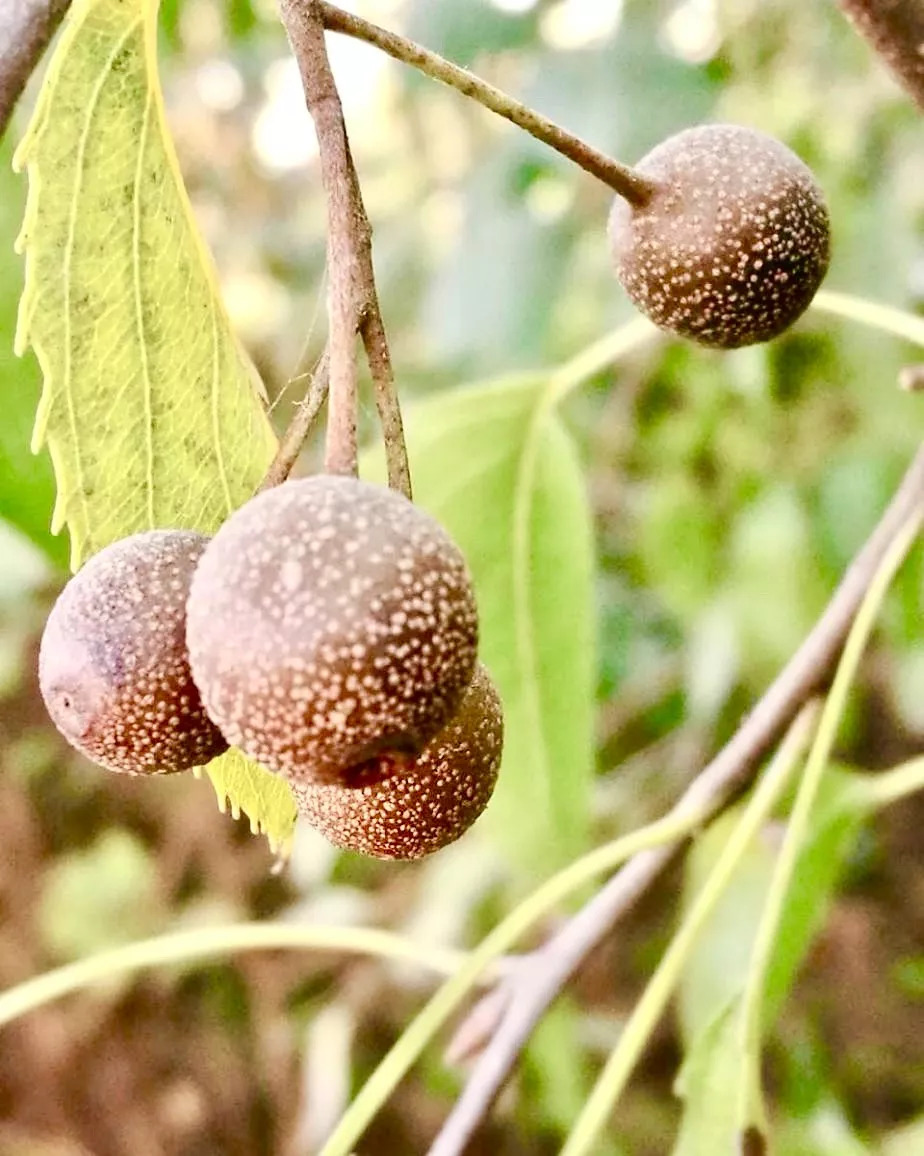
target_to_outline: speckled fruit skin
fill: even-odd
[[[503,748],[503,714],[500,698],[485,668],[479,665],[458,712],[414,761],[369,784],[356,787],[303,783],[292,785],[300,815],[335,845],[377,858],[407,860],[425,857],[461,837],[487,806],[495,785]]]
[[[809,168],[782,143],[753,129],[716,123],[686,130],[662,142],[634,167],[662,187],[643,208],[634,208],[617,197],[609,219],[609,236],[618,278],[636,305],[659,327],[707,346],[732,348],[769,340],[787,329],[808,307],[826,273],[830,254],[829,219],[824,197]]]
[[[54,723],[71,745],[107,769],[132,774],[170,773],[205,764],[228,748],[227,742],[206,715],[188,665],[185,637],[185,609],[192,573],[209,539],[192,531],[157,530],[140,533],[109,545],[90,559],[66,585],[50,613],[42,637],[39,658],[39,679],[42,696]]]
[[[465,560],[445,530],[430,516],[393,490],[347,477],[320,475],[284,484],[253,498],[222,526],[203,555],[190,589],[187,635],[192,669],[208,712],[229,741],[263,765],[289,778],[338,783],[349,768],[387,752],[414,756],[456,711],[474,672],[479,628],[474,596]]]

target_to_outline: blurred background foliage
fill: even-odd
[[[924,400],[897,389],[898,370],[919,354],[874,331],[813,314],[772,345],[721,355],[663,342],[604,374],[568,402],[565,418],[579,445],[592,506],[598,559],[598,767],[592,800],[594,842],[656,817],[722,741],[803,637],[920,441]],[[64,571],[66,544],[47,533],[54,499],[50,464],[27,447],[39,388],[35,361],[11,355],[22,266],[11,254],[25,196],[5,143],[0,161],[0,579],[0,984],[5,986],[67,959],[172,925],[251,916],[384,923],[440,944],[468,944],[499,918],[523,887],[499,844],[478,833],[421,866],[383,866],[340,855],[302,831],[288,872],[274,876],[267,846],[217,810],[208,788],[187,776],[152,783],[120,780],[73,757],[49,727],[35,689],[35,639]],[[632,162],[668,133],[701,119],[741,120],[782,137],[813,167],[831,202],[835,250],[827,286],[916,310],[924,306],[924,193],[920,118],[831,4],[764,0],[369,0],[354,9],[472,68],[619,158]],[[6,1029],[0,1059],[0,1154],[309,1153],[424,995],[418,976],[374,964],[256,955],[226,964],[176,970],[78,997]],[[360,44],[330,41],[374,237],[379,289],[404,398],[504,373],[554,367],[634,313],[612,277],[605,239],[607,190],[510,126]],[[264,376],[281,427],[323,345],[324,213],[312,131],[293,64],[270,0],[164,0],[161,16],[163,82],[183,172],[235,323]],[[778,1026],[767,1062],[783,1156],[905,1155],[920,1151],[924,1089],[924,803],[909,799],[862,832],[847,857],[843,887]],[[538,1033],[521,1073],[476,1152],[553,1153],[673,925],[682,878],[672,874],[613,943],[600,951]],[[921,551],[900,576],[855,696],[840,755],[845,763],[877,769],[924,748],[924,640],[920,637]],[[668,1150],[680,1110],[670,1088],[680,1057],[677,1029],[664,1024],[615,1120],[604,1155],[659,1156]],[[460,1083],[433,1051],[384,1112],[359,1152],[422,1153]],[[707,941],[697,967],[723,969],[733,917]],[[728,903],[749,905],[746,876]]]

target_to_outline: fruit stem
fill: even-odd
[[[363,41],[378,48],[393,58],[410,65],[456,90],[516,125],[569,159],[600,180],[635,207],[640,208],[648,202],[657,189],[657,185],[637,172],[602,153],[542,115],[471,73],[416,43],[326,2],[320,2],[319,6],[324,25],[328,29]]]
[[[353,170],[341,103],[327,55],[322,24],[315,4],[296,4],[291,0],[281,0],[280,9],[299,68],[307,105],[314,122],[318,141],[321,176],[326,198],[328,227],[327,259],[329,272],[328,293],[329,406],[324,466],[328,473],[358,476],[357,422],[358,418],[358,376],[355,341],[359,321],[356,288],[358,276],[355,235],[362,222],[356,213]]]
[[[310,382],[303,399],[296,404],[295,411],[280,441],[278,450],[257,492],[262,492],[282,483],[287,480],[320,411],[328,395],[329,383],[329,352],[326,347],[320,361],[310,377]]]
[[[371,231],[350,149],[341,103],[326,50],[321,7],[315,0],[279,0],[280,12],[300,71],[306,101],[317,131],[321,171],[328,211],[329,412],[324,467],[330,473],[358,475],[357,429],[358,383],[355,343],[357,332],[362,337],[375,389],[376,402],[383,428],[390,486],[411,498],[411,485],[400,410],[375,284],[371,250]]]

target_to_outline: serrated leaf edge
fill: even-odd
[[[264,403],[267,395],[254,365],[238,339],[224,309],[217,272],[213,260],[199,233],[167,121],[157,66],[156,43],[158,0],[139,0],[139,13],[116,42],[96,83],[81,135],[79,153],[82,158],[87,136],[92,127],[92,109],[111,71],[111,63],[129,38],[143,27],[145,67],[148,79],[148,104],[145,109],[143,139],[139,143],[139,173],[144,139],[149,129],[151,112],[160,131],[165,161],[190,228],[191,240],[210,291],[212,336],[212,403],[213,437],[220,481],[228,513],[234,512],[224,455],[218,435],[221,368],[218,343],[220,318],[225,314],[226,328],[241,363],[245,366],[255,395]],[[28,189],[22,226],[15,242],[15,250],[25,256],[24,283],[18,311],[13,351],[21,357],[31,345],[42,369],[43,384],[31,442],[32,453],[38,453],[46,443],[47,425],[54,398],[50,382],[50,361],[42,341],[32,332],[32,322],[39,297],[35,265],[31,257],[30,240],[39,212],[43,186],[42,167],[36,155],[54,93],[71,46],[98,0],[76,0],[54,51],[29,127],[13,155],[13,171],[27,171]],[[52,534],[58,534],[67,521],[72,502],[82,500],[84,493],[78,438],[72,438],[76,487],[58,488],[51,524]],[[75,419],[67,377],[70,353],[70,310],[65,309],[65,381],[62,387],[72,431]],[[150,521],[153,526],[153,479],[150,472],[152,448],[149,440],[147,447],[149,470],[147,501]],[[52,439],[47,443],[57,480],[62,477],[61,458]],[[65,297],[68,301],[67,274],[75,222],[72,214],[65,260]],[[137,259],[135,263],[136,313],[140,315]],[[72,570],[80,563],[75,539],[72,543]],[[135,223],[134,238],[138,238],[138,196],[134,200]],[[78,157],[78,183],[83,173]],[[150,388],[145,374],[146,402]]]

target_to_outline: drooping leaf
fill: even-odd
[[[33,346],[45,377],[32,446],[49,448],[58,489],[52,529],[69,528],[73,567],[111,541],[150,527],[191,527],[209,533],[254,492],[274,452],[275,440],[259,395],[256,374],[235,337],[219,294],[214,269],[197,231],[166,123],[156,64],[156,0],[76,0],[51,59],[30,126],[14,161],[29,174],[29,194],[19,244],[26,257],[25,289],[20,303],[17,350]],[[295,812],[290,792],[277,779],[232,751],[207,768],[218,794],[282,847],[290,838]]]
[[[16,154],[15,165],[29,172],[29,196],[19,244],[26,257],[25,286],[20,306],[17,348],[34,347],[45,378],[34,436],[35,449],[47,443],[54,463],[58,492],[53,528],[69,527],[73,566],[108,543],[137,530],[157,526],[185,526],[211,531],[254,491],[273,452],[274,438],[257,391],[253,370],[235,338],[221,301],[211,262],[198,237],[166,124],[155,63],[155,6],[152,0],[77,0],[50,64],[29,129]]]
[[[734,876],[715,906],[700,935],[695,949],[688,958],[678,994],[678,1011],[682,1036],[689,1050],[707,1033],[715,1031],[715,1025],[745,988],[754,941],[774,863],[774,849],[761,834],[740,857]],[[714,822],[693,846],[686,865],[684,905],[688,906],[705,884],[713,865],[720,855],[740,816],[739,808],[735,808]]]
[[[825,777],[812,816],[810,831],[800,852],[766,972],[759,984],[748,984],[755,942],[776,865],[776,850],[771,833],[765,833],[752,843],[702,934],[686,968],[680,991],[680,1022],[687,1050],[678,1089],[685,1101],[684,1116],[674,1156],[706,1156],[711,1152],[734,1151],[749,1127],[756,1130],[749,1139],[759,1146],[763,1117],[759,1081],[760,1057],[749,1053],[747,1024],[754,1011],[748,1000],[760,1000],[762,1027],[769,1028],[779,1013],[813,939],[823,921],[866,809],[855,775],[831,769]],[[688,861],[686,889],[690,896],[700,891],[735,824],[736,812],[729,812],[716,822],[697,843]]]
[[[498,786],[483,821],[515,862],[543,874],[580,852],[588,838],[588,799],[593,762],[593,694],[595,670],[592,528],[588,502],[574,445],[553,410],[544,405],[544,381],[531,376],[445,392],[408,410],[406,430],[417,501],[443,521],[463,550],[473,571],[481,623],[481,656],[497,682],[505,707],[505,750]]]
[[[741,998],[736,998],[709,1024],[687,1056],[677,1083],[677,1090],[685,1102],[684,1113],[672,1156],[714,1156],[718,1153],[741,1153],[745,1156],[762,1156],[767,1150],[762,1129],[758,1121],[758,1110],[742,1083],[748,1069],[741,1050],[743,1034],[743,1008]]]
[[[825,775],[813,813],[810,833],[800,852],[765,979],[764,1002],[765,1023],[770,1024],[781,1009],[807,951],[823,922],[867,808],[854,774],[832,769]],[[769,832],[752,844],[705,928],[686,969],[680,991],[680,1017],[683,1036],[690,1046],[744,987],[750,965],[752,947],[776,862],[776,845]],[[728,812],[699,839],[688,861],[686,888],[689,895],[697,893],[733,827],[736,812]]]
[[[775,946],[765,979],[764,1002],[766,1022],[772,1024],[780,1012],[813,940],[823,926],[862,825],[869,812],[856,774],[832,768],[824,776],[813,811],[810,831],[798,857],[777,932]]]

